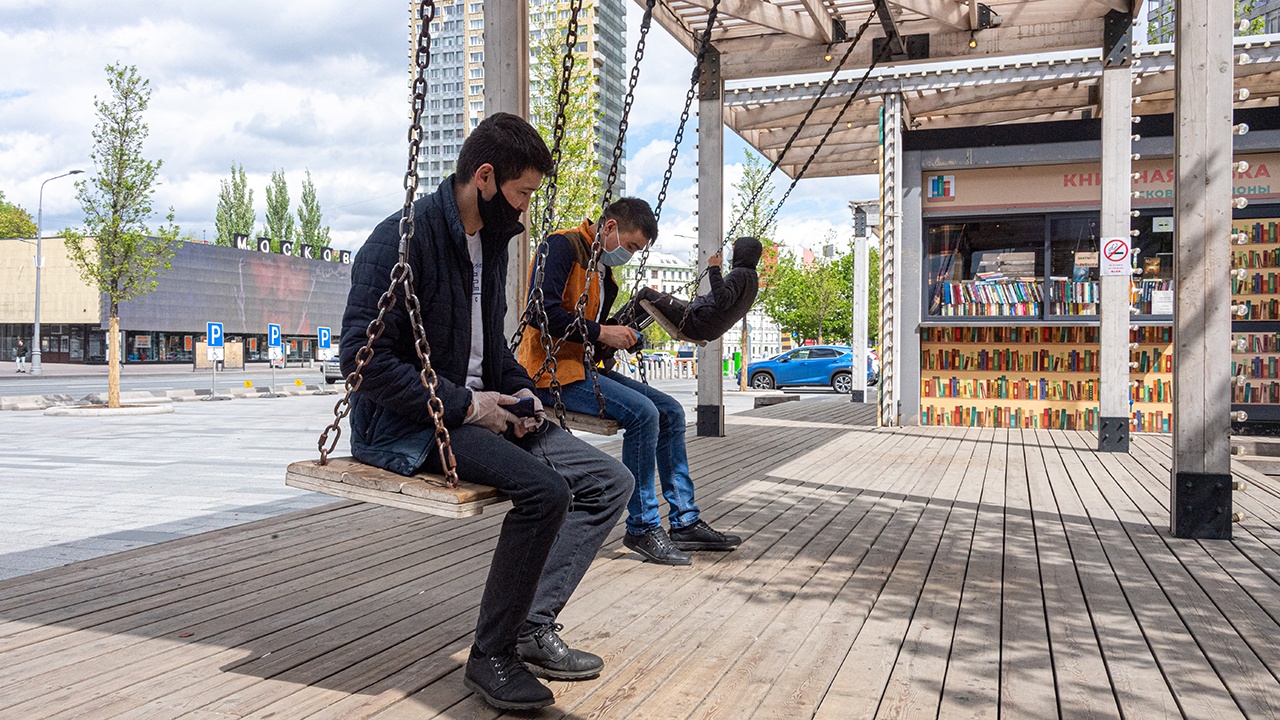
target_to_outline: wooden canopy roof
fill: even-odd
[[[775,161],[848,48],[849,40],[870,16],[868,28],[779,167],[793,178],[829,129],[830,134],[805,177],[840,176],[878,172],[879,112],[883,93],[902,93],[911,128],[966,127],[1099,116],[1097,84],[1102,72],[1101,50],[1107,13],[1128,11],[1128,0],[994,0],[984,3],[961,0],[887,0],[889,26],[870,0],[720,0],[712,41],[719,54],[725,85],[725,123],[766,156]],[[1237,37],[1236,86],[1250,90],[1248,99],[1237,98],[1237,107],[1275,104],[1280,88],[1280,36]],[[1138,114],[1171,113],[1174,78],[1172,45],[1139,46],[1133,57]],[[654,19],[693,53],[713,0],[661,0]],[[843,107],[871,66],[875,39],[885,37],[887,28],[901,36],[928,35],[927,57],[882,60],[847,109]]]

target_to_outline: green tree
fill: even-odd
[[[1147,29],[1149,43],[1166,43],[1174,41],[1175,21],[1175,3],[1171,0],[1149,11]],[[1245,36],[1262,34],[1266,28],[1263,17],[1254,17],[1242,28],[1238,27],[1233,30],[1236,36]],[[1235,0],[1234,11],[1237,20],[1244,20],[1255,11],[1258,0]]]
[[[879,327],[879,306],[880,264],[878,248],[869,242],[868,255],[869,255],[867,325],[868,339],[874,343],[878,341]],[[847,252],[837,257],[833,263],[841,279],[842,286],[846,288],[851,299],[854,285],[855,257],[852,240]],[[852,332],[851,300],[845,315],[849,318],[849,336]]]
[[[0,238],[33,238],[37,231],[37,226],[29,212],[20,206],[6,202],[3,191],[0,191]]]
[[[316,249],[329,247],[331,242],[329,226],[322,226],[322,213],[310,172],[306,169],[306,178],[303,183],[300,200],[300,206],[297,210],[299,225],[299,243],[310,245]]]
[[[109,302],[109,367],[108,394],[110,407],[119,407],[119,356],[116,346],[119,336],[119,304],[155,290],[157,274],[167,270],[176,245],[170,238],[152,236],[146,223],[153,213],[151,201],[162,160],[150,161],[143,157],[142,146],[149,132],[142,116],[148,106],[151,93],[149,82],[141,77],[134,66],[108,65],[106,69],[111,98],[93,102],[99,121],[93,133],[94,147],[91,156],[98,172],[91,178],[77,182],[77,197],[85,216],[85,231],[65,231],[67,251],[86,282],[107,295]],[[169,217],[172,236],[177,234],[171,209]]]
[[[793,253],[780,254],[775,264],[770,291],[761,302],[767,315],[786,333],[794,333],[805,339],[815,339],[820,343],[846,342],[851,338],[853,254],[849,252],[830,260],[820,257],[806,264]]]
[[[216,244],[223,246],[234,246],[234,236],[239,233],[251,237],[256,220],[256,216],[253,206],[253,190],[248,188],[247,177],[242,165],[232,164],[231,169],[231,176],[229,180],[222,180],[215,220],[217,233]]]
[[[270,183],[266,188],[267,206],[265,217],[264,235],[271,239],[271,248],[273,252],[280,252],[282,242],[292,242],[294,234],[293,216],[290,210],[290,202],[286,179],[283,171],[273,171]]]
[[[584,218],[594,219],[599,215],[602,192],[601,170],[596,152],[596,123],[601,114],[599,98],[591,73],[592,61],[586,52],[576,52],[568,90],[564,131],[557,171],[557,189],[551,230],[578,224]],[[541,28],[541,39],[536,45],[534,58],[530,68],[530,122],[551,146],[559,93],[563,77],[561,68],[565,47],[565,28],[553,25]],[[546,197],[545,188],[533,196],[528,215],[533,234],[540,232]],[[584,17],[592,12],[592,1],[583,5]]]
[[[730,215],[737,228],[732,228],[734,236],[749,236],[756,237],[767,247],[773,243],[777,225],[776,217],[771,218],[774,185],[768,174],[769,166],[761,156],[749,149],[744,149],[743,175],[733,186],[735,196],[731,203]]]

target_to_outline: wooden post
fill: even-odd
[[[698,268],[705,268],[708,259],[721,249],[723,241],[723,82],[720,72],[720,53],[709,47],[701,71],[698,124]],[[723,396],[723,363],[722,340],[718,337],[698,350],[697,405],[697,436],[724,437]],[[703,279],[698,293],[710,292],[709,282]]]
[[[851,402],[861,403],[866,402],[867,380],[867,346],[868,324],[869,260],[868,239],[865,233],[855,237],[854,277],[852,311],[852,385]]]
[[[486,115],[504,111],[528,119],[530,108],[529,83],[529,37],[528,4],[487,0],[484,4],[484,104]],[[528,291],[528,270],[531,256],[529,235],[527,231],[514,239],[510,248],[506,288],[507,312],[504,322],[507,335],[514,332],[526,304]],[[526,218],[525,227],[534,227],[535,218]],[[545,138],[549,145],[552,139]]]
[[[1231,538],[1230,409],[1231,285],[1229,281],[1232,168],[1233,9],[1232,4],[1218,0],[1177,0],[1175,105],[1175,279],[1173,466],[1171,488],[1171,532],[1179,538]]]
[[[1102,142],[1101,174],[1103,179],[1100,222],[1100,268],[1104,274],[1100,278],[1101,305],[1100,332],[1101,347],[1100,406],[1098,449],[1105,452],[1128,452],[1130,436],[1129,343],[1131,274],[1129,256],[1124,257],[1125,275],[1106,274],[1107,264],[1101,260],[1109,239],[1121,240],[1128,247],[1131,243],[1131,224],[1132,82],[1129,48],[1130,15],[1113,12],[1114,22],[1124,30],[1119,37],[1108,36],[1109,42],[1104,44],[1104,67],[1101,80]]]
[[[905,348],[908,344],[900,311],[903,301],[900,284],[903,274],[903,174],[902,137],[904,103],[901,93],[884,94],[881,182],[881,229],[880,344],[881,378],[878,388],[880,412],[879,424],[883,426],[901,426],[902,368],[919,363],[917,342],[915,357],[908,360]],[[910,415],[919,414],[916,408]]]

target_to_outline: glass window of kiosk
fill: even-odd
[[[1099,314],[1100,291],[1099,279],[1100,265],[1099,215],[1053,216],[1048,221],[1050,268],[1047,309],[1050,316],[1095,316]]]
[[[1247,307],[1247,313],[1233,318],[1237,320],[1280,320],[1280,221],[1275,206],[1251,205],[1233,214],[1232,272],[1231,277],[1233,296],[1238,303]]]
[[[1045,265],[1045,218],[1042,214],[963,220],[942,220],[926,224],[928,315],[932,317],[1040,317],[1043,313],[1043,281]]]
[[[1132,219],[1131,227],[1138,232],[1132,239],[1133,293],[1132,304],[1138,308],[1138,317],[1149,316],[1172,319],[1174,299],[1173,294],[1173,270],[1174,214],[1171,208],[1145,210],[1137,217]]]

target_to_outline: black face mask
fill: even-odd
[[[520,220],[521,211],[510,205],[500,187],[492,200],[484,200],[481,190],[477,189],[478,210],[484,225],[492,230],[505,230],[516,224]]]

